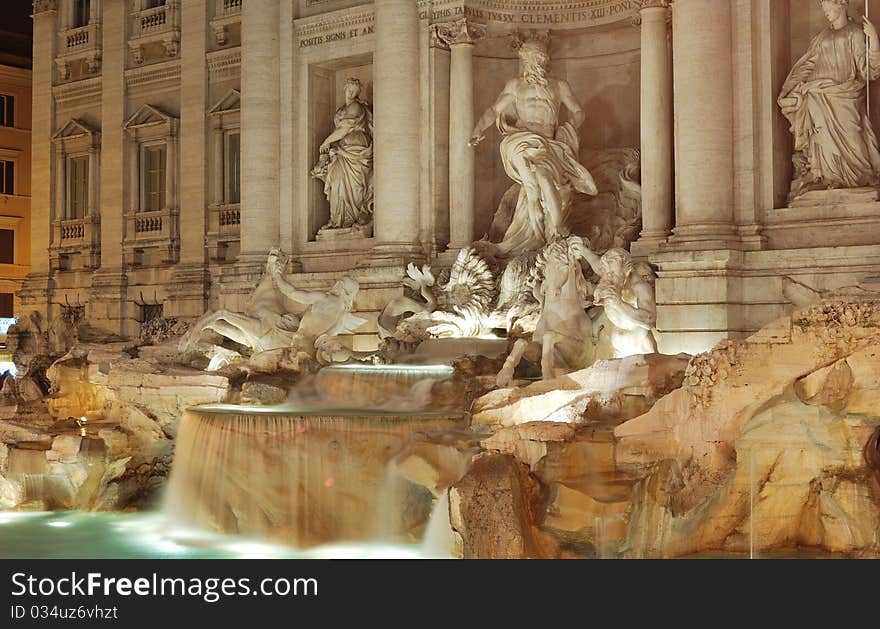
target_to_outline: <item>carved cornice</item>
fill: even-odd
[[[214,52],[207,54],[207,62],[209,74],[212,79],[225,79],[238,77],[240,75],[241,57],[241,48],[234,48]]]
[[[313,16],[294,20],[294,33],[297,38],[304,39],[327,33],[338,31],[344,29],[372,26],[374,22],[374,10],[372,5],[356,11],[346,10],[334,11]]]
[[[419,0],[418,5],[421,19],[434,23],[467,16],[489,25],[518,28],[552,28],[557,29],[586,28],[630,21],[642,7],[641,0]],[[645,0],[653,2],[658,0]]]
[[[57,0],[33,0],[33,15],[35,15],[47,12],[52,12],[57,11]]]
[[[432,25],[432,43],[434,36],[447,46],[464,45],[473,45],[478,40],[486,36],[487,29],[486,25],[477,23],[466,17],[454,21],[441,23]]]
[[[180,81],[181,69],[179,60],[163,63],[150,65],[125,71],[125,78],[126,88],[130,90],[165,82],[172,83]]]
[[[53,88],[53,93],[57,105],[60,106],[72,101],[87,100],[100,101],[102,89],[102,81],[101,76],[58,85]]]

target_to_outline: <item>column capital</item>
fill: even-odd
[[[49,12],[53,12],[57,11],[57,0],[33,0],[33,15]]]
[[[632,24],[637,27],[641,26],[644,19],[650,15],[660,15],[667,21],[667,26],[671,26],[672,14],[671,8],[673,0],[643,0],[639,10],[639,14],[632,18]]]
[[[466,17],[456,20],[432,25],[432,43],[435,38],[447,46],[451,47],[458,45],[474,45],[477,41],[485,36],[487,31],[486,25],[474,22],[470,19]]]

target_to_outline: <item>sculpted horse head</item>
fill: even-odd
[[[583,241],[577,236],[570,237],[557,239],[548,244],[538,255],[533,273],[533,280],[535,287],[535,296],[544,307],[554,304],[546,304],[546,300],[571,302],[571,306],[581,310],[588,301],[591,294],[591,287],[583,272],[579,250]]]

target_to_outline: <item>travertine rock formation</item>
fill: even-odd
[[[153,498],[170,470],[178,422],[183,410],[192,405],[226,400],[230,382],[224,376],[134,357],[138,352],[133,343],[78,344],[44,371],[51,390],[48,396],[40,395],[42,412],[20,413],[13,420],[0,420],[0,436],[5,454],[0,461],[0,508],[107,510],[116,510],[139,506]]]
[[[829,551],[875,554],[879,553],[880,489],[870,463],[872,436],[880,423],[877,376],[880,364],[880,295],[859,289],[832,296],[773,323],[745,341],[727,342],[690,361],[684,387],[661,399],[651,411],[616,428],[618,465],[643,472],[645,478],[635,493],[629,552],[635,556],[673,556],[713,550],[757,551],[805,545]]]
[[[622,421],[645,412],[658,399],[681,385],[689,355],[669,356],[652,354],[632,356],[622,359],[598,361],[591,367],[555,379],[537,382],[521,388],[508,388],[495,390],[476,400],[473,410],[473,421],[487,424],[509,426],[534,421],[549,421],[573,423],[584,423],[590,420],[613,418]]]
[[[484,453],[475,457],[467,474],[450,489],[450,520],[453,530],[461,536],[463,558],[541,558],[555,555],[552,540],[543,535],[536,526],[545,508],[546,495],[542,485],[530,475],[527,467],[510,454]]]

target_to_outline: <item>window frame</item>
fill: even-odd
[[[9,231],[12,235],[12,242],[11,261],[7,262],[0,261],[0,265],[15,265],[17,260],[16,254],[18,246],[17,238],[18,234],[15,226],[9,225],[0,225],[0,231]]]
[[[0,290],[0,294],[4,295],[10,295],[10,300],[11,310],[7,317],[0,309],[0,319],[15,319],[15,293],[6,291],[5,286],[4,289]]]
[[[17,159],[9,156],[0,155],[0,163],[4,164],[0,170],[0,195],[15,196],[18,188],[17,174],[18,168]],[[11,179],[12,189],[7,191],[6,186],[6,168],[5,164],[11,165],[12,169],[12,175]]]
[[[89,153],[78,152],[66,154],[66,171],[65,175],[66,183],[66,201],[64,207],[64,215],[63,220],[81,220],[85,218],[89,212],[91,180],[91,173]],[[72,165],[74,161],[83,161],[85,168],[85,179],[83,183],[83,206],[80,214],[76,215],[74,211],[73,184],[73,170]]]
[[[99,203],[100,193],[97,180],[100,176],[101,134],[81,119],[70,118],[53,137],[53,164],[59,175],[52,180],[52,219],[54,224],[67,220],[75,220],[70,218],[70,158],[87,157],[88,161],[87,170],[88,174],[86,194],[86,206],[82,217],[76,220],[81,220],[93,214],[99,214]]]
[[[242,171],[241,148],[242,137],[240,115],[240,92],[236,89],[230,89],[208,112],[208,117],[211,122],[210,178],[211,182],[210,203],[212,207],[235,206],[240,204],[241,190],[243,175]],[[229,141],[230,135],[239,135],[239,158],[238,162],[239,172],[239,201],[233,201],[230,186],[231,178],[230,174]]]
[[[0,112],[0,127],[5,128],[14,129],[16,128],[17,110],[17,95],[5,92],[0,92],[0,97],[3,103],[2,112]],[[11,118],[7,117],[11,114]],[[11,107],[9,104],[11,101]]]
[[[167,141],[162,140],[160,141],[144,142],[140,143],[140,160],[139,169],[140,191],[140,203],[139,212],[159,212],[168,209],[168,157],[169,153]],[[162,152],[162,178],[159,198],[161,202],[160,207],[156,208],[148,208],[148,204],[147,200],[149,196],[147,190],[148,174],[146,154],[149,152],[155,151],[160,148]]]
[[[13,231],[13,261],[12,265],[16,266],[20,264],[20,251],[22,234],[21,225],[24,219],[20,217],[10,216],[0,216],[0,229],[9,230]],[[9,266],[7,263],[0,263],[0,267]]]
[[[223,173],[224,179],[224,203],[228,205],[238,205],[241,201],[241,129],[237,128],[224,129]],[[237,136],[238,140],[237,172],[238,176],[237,194],[237,198],[233,198],[232,187],[232,175],[231,171],[232,165],[230,141],[232,136]]]
[[[91,23],[91,3],[96,0],[71,0],[71,11],[70,18],[71,29],[83,28],[89,26]],[[84,10],[82,23],[81,24],[77,18],[81,6]]]

